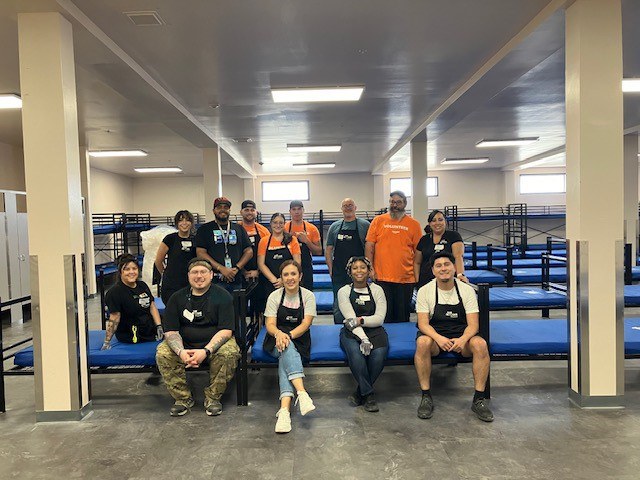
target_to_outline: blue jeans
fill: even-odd
[[[304,377],[302,361],[301,357],[296,348],[293,342],[289,342],[288,346],[281,353],[275,347],[271,353],[271,355],[279,359],[278,368],[280,391],[280,400],[284,397],[294,397],[294,388],[290,380]]]
[[[360,341],[348,337],[344,328],[340,331],[340,343],[348,358],[348,363],[352,373],[358,384],[358,388],[360,395],[365,396],[373,393],[373,385],[381,373],[384,367],[384,362],[388,352],[388,346],[375,348],[368,356],[363,355],[360,349]]]

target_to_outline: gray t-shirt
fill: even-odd
[[[264,314],[265,317],[277,317],[277,313],[282,295],[284,287],[281,287],[270,294],[268,298]],[[317,316],[316,301],[313,292],[302,287],[300,287],[302,294],[302,299],[304,307],[304,316],[310,315],[314,317]],[[299,296],[297,293],[292,296],[285,294],[284,302],[284,306],[291,308],[299,308]]]
[[[370,224],[366,219],[357,218],[350,222],[343,222],[343,220],[338,220],[332,223],[327,234],[327,246],[334,246],[337,238],[338,233],[342,226],[342,230],[356,230],[356,226],[357,224],[358,234],[364,248],[364,246],[366,237]]]

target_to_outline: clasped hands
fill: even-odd
[[[290,335],[280,330],[278,330],[275,336],[276,348],[278,352],[282,352],[286,349],[289,344],[291,340],[291,339]]]
[[[461,353],[463,349],[467,342],[468,341],[460,337],[461,338],[454,338],[450,339],[446,337],[442,336],[436,342],[442,351],[450,352]]]
[[[193,368],[197,367],[206,359],[207,355],[205,349],[184,349],[180,351],[180,358],[183,362],[185,364],[185,368]]]
[[[219,272],[224,278],[227,282],[233,282],[239,270],[237,267],[228,268],[224,266],[221,265],[218,269]]]

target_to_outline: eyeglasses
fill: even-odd
[[[404,203],[404,201],[402,200],[394,201],[396,200],[390,200],[389,203],[391,205],[403,205]]]

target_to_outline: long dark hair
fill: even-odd
[[[427,234],[431,234],[432,230],[428,223],[432,222],[437,214],[442,214],[442,215],[445,219],[445,230],[446,228],[446,218],[444,214],[441,210],[436,209],[432,211],[431,211],[429,215],[427,220],[428,222],[424,229],[425,233]]]
[[[286,246],[291,242],[293,236],[290,233],[283,230],[283,237],[282,244]],[[279,217],[283,218],[281,219],[286,222],[286,219],[283,213],[277,212],[271,216],[270,223],[271,224],[275,218]]]

